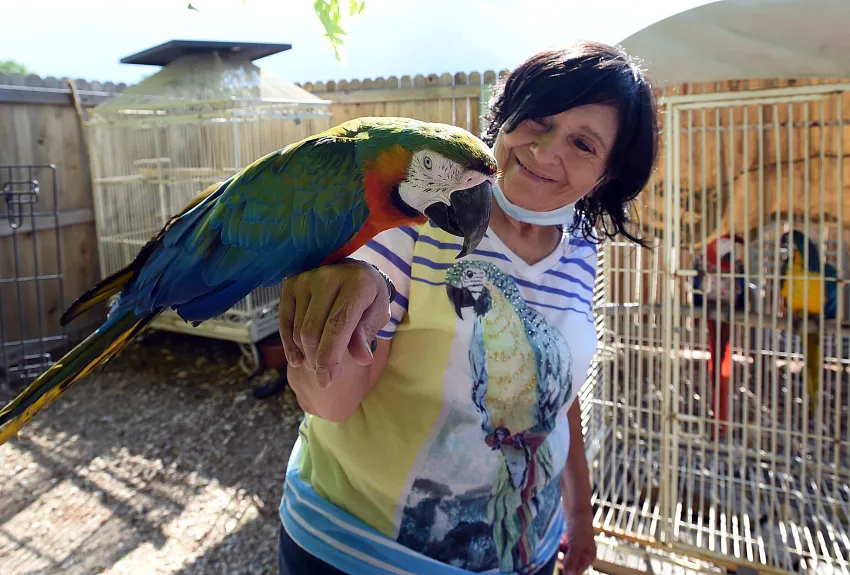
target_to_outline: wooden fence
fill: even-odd
[[[51,217],[23,218],[16,230],[8,222],[10,196],[5,192],[0,200],[0,313],[3,319],[0,343],[55,337],[59,332],[59,318],[66,307],[79,295],[99,279],[97,248],[88,160],[79,114],[126,88],[123,84],[74,81],[76,101],[69,82],[53,78],[0,74],[0,165],[56,165],[56,202],[51,181],[42,181],[35,209]],[[105,309],[100,308],[79,319],[68,331],[71,336],[88,331],[92,323],[101,320]],[[0,170],[0,190],[15,187],[7,182],[18,177],[13,169]],[[33,279],[39,276],[55,276],[59,271],[63,275],[61,298],[58,281]],[[49,180],[50,169],[31,170],[31,177]],[[60,250],[57,254],[57,233]]]
[[[304,83],[301,87],[324,99],[332,100],[331,111],[335,124],[354,118],[368,116],[398,116],[457,125],[479,135],[480,129],[480,116],[482,109],[482,93],[486,95],[487,87],[506,74],[507,69],[497,73],[493,71],[449,74],[434,74],[357,80]]]

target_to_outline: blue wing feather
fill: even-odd
[[[116,306],[132,306],[138,312],[172,308],[185,320],[198,323],[225,312],[256,288],[273,285],[290,276],[314,267],[336,251],[361,228],[368,215],[362,189],[362,176],[356,164],[354,141],[339,138],[319,138],[267,155],[227,181],[197,205],[168,224],[146,256],[134,279],[120,295]],[[350,177],[333,177],[350,173]],[[322,174],[313,179],[309,174]]]

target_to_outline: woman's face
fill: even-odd
[[[617,135],[618,124],[617,109],[608,105],[594,104],[572,108],[558,114],[540,119],[526,119],[511,132],[500,132],[495,143],[494,152],[502,173],[500,185],[505,195],[515,204],[528,210],[539,211],[554,210],[577,201],[590,192],[605,174],[608,157]]]

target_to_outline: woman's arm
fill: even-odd
[[[584,439],[581,424],[580,400],[576,398],[567,415],[570,432],[570,447],[567,461],[560,480],[561,490],[565,512],[584,511],[591,508],[591,489],[588,465],[585,450]]]
[[[595,534],[593,524],[593,509],[591,503],[591,488],[588,464],[586,458],[583,434],[581,424],[581,411],[578,397],[569,410],[567,415],[570,432],[570,448],[565,468],[561,474],[560,483],[563,506],[566,520],[568,549],[563,563],[565,575],[576,575],[588,569],[596,558]]]

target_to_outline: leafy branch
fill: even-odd
[[[342,61],[341,47],[343,46],[346,33],[343,27],[343,11],[340,5],[340,0],[314,0],[313,4],[315,12],[325,30],[325,35],[334,51],[337,60]],[[362,14],[365,7],[365,0],[347,0],[348,5],[347,16],[352,17]],[[199,12],[201,11],[190,2],[186,8]],[[247,5],[247,0],[242,0],[243,7]]]
[[[340,0],[314,0],[314,10],[325,30],[325,36],[329,41],[338,61],[342,61],[340,49],[344,43],[343,38],[346,34],[342,26],[343,15],[340,6]],[[353,17],[361,14],[365,7],[365,0],[348,0],[348,16]]]
[[[11,74],[20,74],[24,75],[32,73],[25,66],[19,63],[12,60],[7,60],[3,61],[0,61],[0,73]]]

